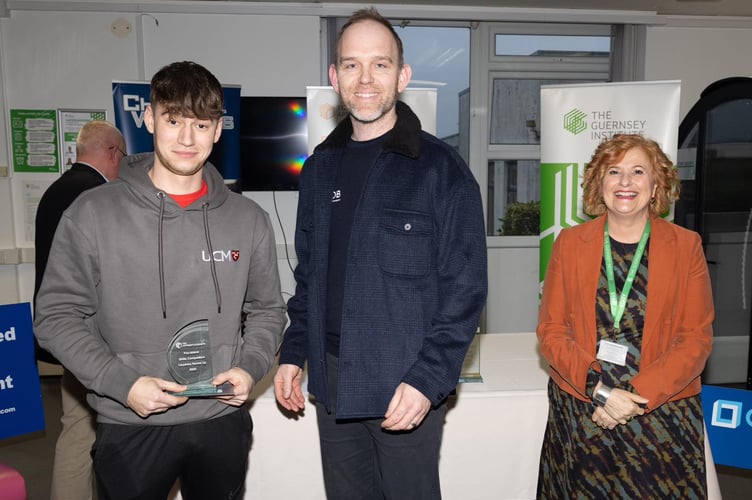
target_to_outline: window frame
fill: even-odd
[[[470,100],[471,111],[470,134],[470,168],[480,184],[485,214],[489,214],[488,184],[488,166],[490,161],[505,160],[540,160],[540,144],[493,144],[490,137],[493,103],[494,79],[537,79],[595,81],[608,81],[612,54],[607,57],[500,56],[495,54],[496,34],[517,34],[583,36],[614,36],[611,24],[512,23],[481,23],[471,34],[471,77]],[[502,238],[531,238],[523,236],[509,236],[487,235],[488,244],[500,243]],[[612,38],[611,48],[613,52],[614,43]]]

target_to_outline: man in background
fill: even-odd
[[[81,195],[64,214],[53,242],[53,249],[38,297],[35,327],[41,346],[49,349],[91,391],[87,399],[98,414],[93,459],[99,500],[164,500],[178,479],[184,499],[242,499],[253,423],[245,404],[255,383],[271,369],[286,321],[285,304],[281,296],[274,235],[268,214],[250,199],[229,191],[217,169],[206,161],[222,132],[223,90],[215,75],[199,64],[183,60],[161,68],[151,79],[150,104],[144,112],[144,123],[154,138],[154,152],[131,155],[123,163],[118,181]],[[212,370],[207,385],[231,387],[219,394],[194,398],[179,394],[189,387],[175,381],[167,363],[175,334],[200,323],[206,337],[181,343],[192,347],[178,363],[185,369]]]
[[[274,381],[276,400],[289,411],[301,411],[306,403],[300,385],[303,365],[308,362],[308,391],[315,396],[325,488],[329,499],[440,499],[438,465],[447,398],[457,384],[466,352],[474,336],[487,294],[485,227],[479,187],[465,163],[451,147],[424,131],[412,109],[396,99],[410,81],[411,68],[403,62],[402,44],[390,23],[372,8],[355,12],[339,33],[335,60],[329,71],[330,80],[349,114],[317,148],[304,165],[301,178],[295,242],[298,260],[295,295],[288,303],[290,322],[280,354],[280,365]]]
[[[35,277],[34,300],[41,285],[54,235],[63,213],[82,192],[115,179],[118,175],[121,160],[126,156],[126,146],[123,136],[117,128],[109,122],[96,120],[85,123],[79,132],[76,141],[76,162],[44,192],[37,209],[35,224]],[[62,412],[62,427],[56,446],[51,485],[51,500],[87,500],[92,498],[92,469],[90,452],[95,436],[95,414],[86,402],[86,390],[70,371],[64,367],[61,382]],[[59,365],[55,357],[37,346],[37,360]]]

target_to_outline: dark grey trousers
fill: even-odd
[[[384,418],[341,420],[336,419],[337,358],[328,354],[328,381],[333,413],[328,413],[322,404],[316,404],[324,481],[328,500],[437,500],[441,498],[438,464],[444,422],[447,409],[445,404],[431,409],[422,423],[413,431],[397,432],[384,431],[380,426]]]

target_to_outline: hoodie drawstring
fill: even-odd
[[[213,255],[213,250],[209,231],[208,216],[209,203],[203,203],[202,207],[204,224],[205,236],[209,252],[209,258],[214,286],[218,310],[219,315],[221,312],[221,294],[216,271],[216,267]]]
[[[160,190],[157,194],[160,201],[158,237],[158,258],[160,289],[160,294],[163,318],[166,318],[166,298],[164,274],[164,265],[163,261],[164,257],[163,244],[163,224],[166,193]],[[208,222],[208,213],[209,203],[203,203],[202,208],[205,237],[209,252],[209,258],[217,305],[218,313],[221,313],[221,295],[216,270],[216,266],[214,261]]]
[[[163,318],[166,318],[166,301],[164,276],[163,257],[163,219],[165,204],[166,193],[162,191],[157,192],[157,196],[160,200],[160,202],[158,236],[158,261],[160,285],[160,294]]]

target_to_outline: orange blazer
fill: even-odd
[[[649,251],[647,303],[639,372],[631,381],[633,387],[642,396],[649,399],[648,412],[669,400],[675,400],[698,394],[701,390],[700,376],[712,348],[712,324],[714,313],[710,279],[699,234],[658,218],[652,218]],[[595,303],[603,252],[603,235],[606,215],[563,230],[555,241],[545,277],[537,332],[542,354],[549,364],[551,377],[563,390],[583,401],[591,400],[585,389],[589,367],[600,372],[600,365],[596,358],[596,326]]]

